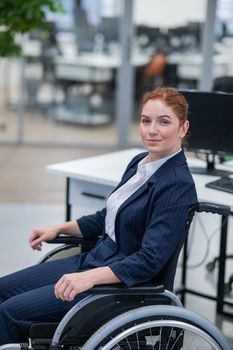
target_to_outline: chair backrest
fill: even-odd
[[[190,207],[187,220],[183,232],[182,238],[179,242],[178,245],[173,254],[162,269],[161,270],[159,274],[157,275],[156,280],[157,281],[161,282],[167,290],[173,291],[173,288],[174,282],[177,266],[179,255],[182,247],[187,237],[188,233],[191,223],[196,211],[198,210],[198,202],[197,204]]]
[[[233,93],[233,76],[223,76],[221,77],[215,78],[214,83],[213,81],[213,86],[212,90],[215,91],[219,91],[224,92]]]

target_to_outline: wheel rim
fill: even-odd
[[[182,349],[197,350],[220,350],[222,349],[216,341],[204,331],[194,325],[185,323],[180,321],[168,320],[155,320],[151,321],[147,321],[133,326],[127,329],[123,330],[101,347],[101,350],[119,349],[127,349],[129,350],[134,349],[141,350],[139,349],[168,350]],[[162,339],[161,341],[162,335],[166,332],[167,336],[166,344]],[[174,338],[174,332],[175,332],[179,335]],[[147,337],[143,332],[147,329]],[[179,345],[180,341],[182,345]]]

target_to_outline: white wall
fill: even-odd
[[[150,26],[157,26],[163,28],[173,27],[185,24],[190,21],[204,22],[206,14],[206,0],[134,0],[134,22],[137,24],[146,24]]]

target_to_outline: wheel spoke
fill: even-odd
[[[150,332],[151,342],[152,348],[153,350],[156,348],[154,346],[155,344],[153,340],[153,337],[152,330],[150,327]],[[154,337],[156,337],[155,335]]]

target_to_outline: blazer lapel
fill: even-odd
[[[141,187],[137,190],[123,203],[122,204],[119,208],[117,212],[117,216],[119,214],[122,209],[123,211],[123,209],[137,198],[141,196],[145,191],[149,190],[150,186],[150,185],[154,183],[156,178],[156,174],[153,174]]]
[[[186,159],[184,155],[183,151],[181,151],[175,156],[170,159],[159,168],[142,186],[136,191],[122,204],[118,210],[117,215],[119,214],[121,210],[122,210],[133,201],[140,196],[154,184],[159,178],[159,177],[164,175],[167,171],[171,170],[180,165],[186,163]],[[132,169],[131,169],[125,174],[124,181],[120,183],[120,187],[121,186],[131,177],[136,173],[136,168]]]
[[[135,161],[131,168],[130,167],[124,175],[121,181],[118,185],[114,191],[127,182],[132,176],[136,174],[137,170],[138,163],[149,153],[147,152],[143,152],[137,156],[137,160],[135,160]]]
[[[179,166],[186,164],[186,159],[183,150],[182,151],[178,153],[178,154],[171,158],[166,162],[157,170],[156,174],[158,177],[162,176],[168,171],[170,171]]]

